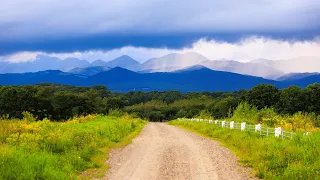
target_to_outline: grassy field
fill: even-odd
[[[125,116],[120,118],[115,117],[97,116],[92,115],[84,117],[80,117],[64,122],[51,122],[48,120],[38,121],[34,121],[26,115],[24,120],[0,120],[0,179],[8,180],[27,179],[87,179],[103,176],[108,167],[105,163],[108,151],[112,148],[130,143],[132,138],[140,132],[146,122],[139,119],[133,119],[129,116]]]
[[[220,128],[215,125],[210,125],[204,122],[194,122],[173,120],[169,124],[181,127],[199,134],[219,141],[226,147],[230,149],[239,157],[239,161],[245,166],[252,167],[254,172],[257,177],[267,179],[291,179],[289,180],[298,179],[320,179],[320,157],[319,159],[320,151],[320,133],[314,133],[309,136],[297,135],[291,140],[283,140],[279,138],[271,137],[263,137],[253,132],[242,132],[242,131]]]

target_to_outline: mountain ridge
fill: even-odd
[[[157,58],[153,58],[141,64],[128,55],[124,55],[109,61],[97,60],[90,63],[85,60],[69,57],[71,58],[61,59],[55,57],[44,55],[37,55],[35,59],[29,62],[13,63],[5,61],[0,61],[0,73],[14,73],[35,72],[49,70],[57,70],[90,76],[109,69],[108,68],[120,67],[141,73],[168,72],[175,72],[192,66],[201,65],[206,67],[212,70],[230,72],[246,75],[262,77],[266,79],[276,80],[281,77],[285,78],[287,74],[295,73],[297,74],[294,76],[303,76],[303,73],[297,73],[295,72],[301,68],[302,72],[320,72],[320,58],[316,57],[301,57],[290,60],[281,60],[277,61],[265,59],[256,59],[249,62],[241,62],[233,60],[224,59],[218,60],[211,60],[200,54],[195,52],[188,52],[186,53],[173,53]],[[288,69],[293,72],[287,73]]]
[[[68,73],[57,70],[52,70],[29,73],[25,73],[19,74],[15,73],[11,74],[0,74],[0,85],[13,85],[36,84],[45,82],[54,83],[75,85],[90,86],[97,84],[105,85],[113,91],[126,92],[134,90],[150,91],[157,90],[155,91],[177,90],[182,92],[199,91],[236,91],[242,89],[249,89],[259,84],[272,84],[280,88],[284,88],[290,85],[296,85],[303,87],[311,83],[320,82],[320,75],[316,75],[293,81],[278,81],[270,80],[259,77],[238,74],[234,73],[219,71],[215,71],[199,65],[197,66],[191,67],[183,71],[173,72],[145,73],[139,73],[118,67],[90,76],[85,76]]]

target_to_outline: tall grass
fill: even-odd
[[[219,141],[224,145],[232,150],[239,158],[241,163],[246,166],[252,167],[256,176],[260,178],[269,179],[288,179],[292,180],[299,179],[320,179],[320,157],[319,159],[320,151],[320,133],[314,133],[309,136],[297,135],[291,140],[283,140],[279,138],[271,137],[264,137],[252,132],[244,132],[236,130],[232,130],[224,128],[220,128],[215,125],[210,125],[207,123],[184,121],[179,121],[175,120],[170,122],[170,124],[191,130],[200,134]]]
[[[137,131],[141,130],[145,122],[139,119],[132,119],[129,117],[121,117],[91,116],[75,118],[65,122],[51,122],[46,119],[42,121],[35,121],[26,114],[25,120],[0,120],[0,179],[10,180],[21,179],[77,179],[78,175],[85,170],[90,169],[100,168],[104,167],[105,153],[117,143],[122,142],[127,136]]]

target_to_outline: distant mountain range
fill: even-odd
[[[274,61],[265,59],[258,59],[245,63],[232,60],[210,60],[200,54],[193,52],[183,54],[173,53],[157,58],[150,59],[142,64],[127,55],[121,56],[113,60],[107,62],[102,60],[97,60],[91,63],[75,58],[68,58],[63,60],[55,57],[46,56],[42,55],[38,55],[35,60],[28,62],[16,63],[0,62],[0,74],[9,73],[14,73],[35,72],[49,70],[58,70],[75,74],[87,76],[91,76],[112,69],[110,68],[121,67],[135,72],[144,73],[167,72],[174,72],[180,70],[187,69],[193,66],[200,65],[213,70],[237,73],[239,74],[255,76],[273,80],[283,80],[290,79],[294,77],[304,77],[315,72],[320,72],[320,58],[314,57],[304,57],[287,60]],[[308,72],[306,73],[296,73],[298,72]]]
[[[35,72],[49,70],[56,70],[67,71],[71,70],[75,68],[82,68],[90,66],[90,64],[88,61],[75,58],[69,58],[62,60],[58,58],[42,55],[38,55],[35,60],[27,62],[15,63],[6,63],[0,66],[0,73],[16,73]]]
[[[261,83],[272,84],[280,88],[288,87],[290,85],[296,85],[303,87],[315,82],[320,82],[320,75],[318,74],[302,78],[297,80],[281,81],[268,80],[258,77],[250,76],[227,72],[212,70],[200,65],[198,65],[186,69],[173,72],[141,73],[134,72],[129,70],[118,67],[90,76],[86,76],[63,72],[58,70],[51,70],[32,73],[12,74],[0,74],[0,85],[16,85],[35,84],[45,82],[75,85],[91,86],[95,84],[100,84],[106,86],[113,91],[125,92],[137,90],[148,91],[159,90],[157,91],[176,90],[184,92],[195,91],[234,91],[242,89],[249,89]]]

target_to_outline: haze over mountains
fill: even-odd
[[[140,71],[145,72],[169,72],[181,69],[192,66],[197,65],[204,61],[210,60],[200,54],[192,52],[188,53],[182,54],[174,53],[163,56],[158,58],[154,58],[147,61],[142,64],[141,65]]]
[[[288,87],[290,85],[296,85],[303,87],[315,82],[320,82],[320,73],[285,73],[284,69],[286,65],[293,70],[299,70],[300,65],[302,70],[319,71],[320,66],[302,66],[306,62],[302,60],[284,61],[272,61],[263,59],[255,60],[245,63],[232,60],[211,60],[197,53],[192,53],[178,54],[175,53],[157,58],[151,59],[141,64],[129,56],[125,55],[108,62],[100,60],[90,63],[84,60],[80,60],[76,58],[70,58],[62,60],[58,58],[40,55],[35,60],[30,62],[1,64],[1,72],[12,72],[0,75],[0,85],[14,85],[35,84],[45,82],[64,84],[91,86],[95,84],[100,84],[105,85],[112,90],[124,92],[135,90],[149,91],[156,90],[162,91],[167,90],[177,90],[185,92],[192,91],[233,91],[243,89],[249,89],[256,85],[263,83],[272,84],[280,88]],[[308,58],[307,61],[314,64],[318,63],[316,58]],[[289,63],[296,64],[293,66]],[[22,73],[26,71],[30,73]]]
[[[141,64],[129,56],[125,55],[108,62],[100,60],[89,63],[88,61],[75,58],[69,58],[62,60],[58,58],[42,55],[38,55],[35,60],[30,62],[16,63],[0,62],[0,85],[13,85],[34,84],[44,82],[78,85],[88,85],[101,84],[106,85],[111,89],[118,91],[143,90],[147,91],[156,90],[204,91],[212,91],[216,90],[225,91],[232,91],[242,89],[249,89],[258,84],[263,83],[273,84],[280,88],[286,87],[290,85],[297,85],[303,87],[315,82],[320,82],[320,59],[314,57],[298,58],[291,60],[286,60],[274,61],[263,59],[259,59],[244,63],[233,60],[210,60],[198,53],[190,52],[191,53],[179,54],[175,53],[156,58],[151,59]],[[308,72],[306,73],[296,73],[298,72]]]
[[[264,59],[259,59],[251,61],[250,63],[259,64],[261,64],[272,68],[277,69],[283,72],[283,73],[304,72],[320,72],[320,58],[318,57],[297,57],[299,58],[295,58],[287,60],[279,60],[275,61]]]
[[[83,68],[88,67],[91,65],[88,61],[75,58],[69,58],[62,60],[58,58],[49,56],[41,55],[37,55],[36,59],[32,61],[26,62],[15,63],[7,62],[2,62],[2,64],[0,64],[0,73],[16,73],[35,72],[47,70],[54,70],[69,71],[75,68]]]
[[[57,70],[90,76],[110,69],[116,67],[121,67],[133,71],[142,73],[165,72],[171,72],[197,65],[201,65],[213,70],[223,71],[266,78],[275,80],[275,79],[288,77],[285,75],[290,73],[311,72],[309,73],[320,72],[320,58],[316,57],[302,57],[289,60],[278,60],[276,61],[264,59],[259,59],[244,63],[245,62],[239,62],[235,60],[211,60],[195,52],[190,52],[183,54],[173,53],[157,58],[151,59],[141,64],[129,56],[125,55],[119,57],[113,60],[107,62],[102,60],[97,60],[91,63],[85,60],[81,60],[76,58],[69,58],[62,60],[58,58],[42,55],[38,55],[35,60],[29,62],[13,63],[2,61],[0,64],[0,73],[14,73],[35,72],[49,70]]]

